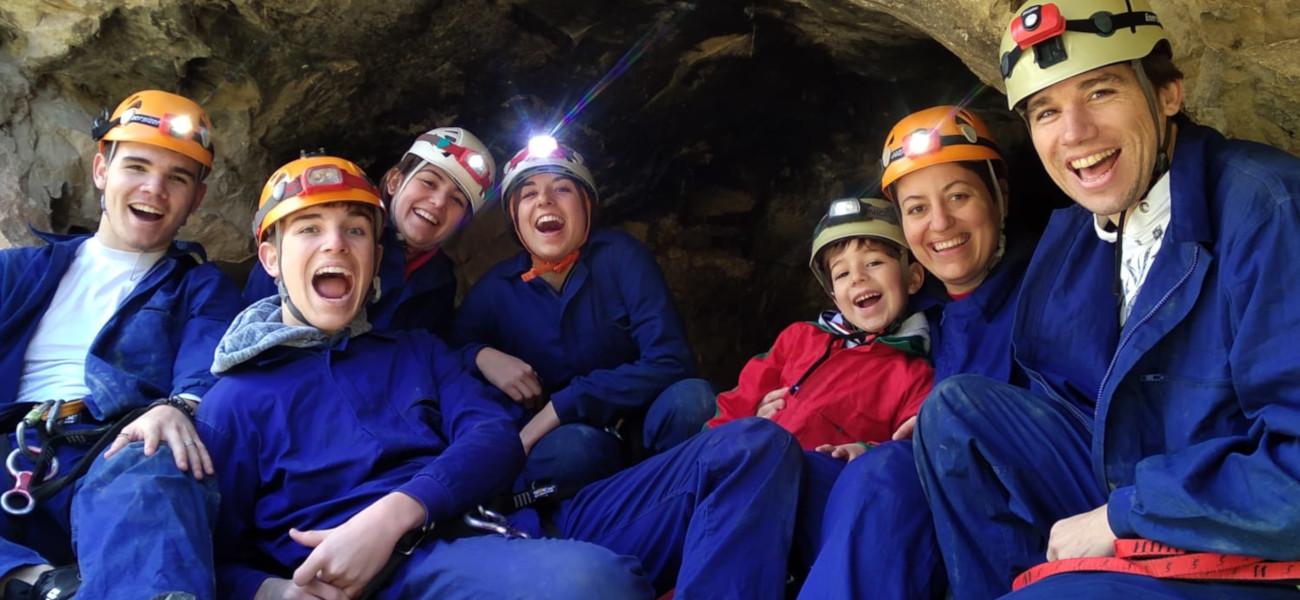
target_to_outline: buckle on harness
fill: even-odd
[[[500,513],[491,510],[480,504],[475,511],[467,512],[463,517],[464,523],[472,528],[501,535],[509,539],[512,538],[529,539],[530,537],[527,533],[515,527]]]
[[[12,450],[5,461],[5,465],[8,472],[15,480],[14,487],[0,494],[0,508],[10,515],[19,516],[31,513],[36,505],[36,501],[30,491],[34,472],[30,470],[18,470],[17,465],[17,459],[20,454],[33,453],[40,455],[42,449],[34,447],[28,448],[21,446]],[[52,457],[49,473],[45,475],[44,480],[48,480],[58,474],[59,464],[57,457]]]

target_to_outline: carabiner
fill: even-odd
[[[6,471],[15,479],[14,487],[0,494],[0,508],[10,515],[19,516],[29,514],[34,510],[36,502],[30,491],[33,476],[33,472],[29,470],[19,470],[17,466],[17,457],[22,453],[21,448],[12,449],[5,462]],[[50,471],[44,478],[48,479],[57,475],[59,467],[57,457],[52,457],[50,465]],[[29,448],[28,450],[38,456],[42,450],[38,448]]]
[[[504,516],[481,505],[477,507],[477,511],[483,518],[476,517],[473,512],[467,512],[462,519],[467,525],[473,528],[498,534],[508,538],[516,538],[529,539],[530,537],[527,533],[511,525]]]

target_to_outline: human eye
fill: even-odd
[[[312,224],[307,224],[301,226],[296,229],[296,233],[303,235],[307,235],[314,234],[319,232],[319,226]]]

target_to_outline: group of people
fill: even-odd
[[[597,226],[598,183],[580,153],[546,135],[529,140],[500,170],[486,146],[465,128],[441,127],[422,134],[376,185],[349,159],[309,152],[275,170],[262,189],[252,227],[258,262],[242,292],[176,232],[202,201],[214,158],[212,122],[195,102],[163,91],[138,91],[94,124],[93,180],[101,195],[101,221],[93,236],[42,235],[45,245],[0,251],[0,415],[9,433],[0,506],[0,599],[125,598],[756,598],[1105,598],[1138,593],[1157,598],[1300,598],[1286,565],[1300,570],[1300,511],[1290,499],[1300,484],[1300,357],[1286,350],[1300,313],[1287,308],[1289,260],[1300,252],[1300,161],[1274,148],[1227,139],[1183,115],[1183,85],[1166,31],[1144,0],[1063,0],[1023,5],[1005,30],[999,56],[1010,108],[1022,115],[1044,169],[1076,205],[1056,212],[1037,243],[1003,235],[1013,188],[1004,157],[985,122],[963,106],[928,107],[899,120],[883,142],[880,198],[836,198],[812,231],[809,268],[834,308],[790,326],[719,395],[697,375],[683,328],[654,257],[630,235]],[[481,211],[493,189],[521,252],[488,270],[455,306],[456,279],[441,246]],[[1260,567],[1230,576],[1193,566],[1163,574],[1115,552],[1136,540],[1194,560]]]

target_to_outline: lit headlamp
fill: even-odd
[[[451,138],[436,135],[430,140],[437,149],[453,157],[471,176],[481,187],[486,188],[490,185],[488,168],[486,159],[480,154],[463,146],[456,144]]]
[[[887,208],[865,203],[855,198],[846,198],[833,201],[830,206],[819,229],[827,228],[846,223],[876,220],[898,225],[900,220],[895,209],[891,207]]]
[[[559,145],[557,140],[553,137],[549,135],[538,135],[531,138],[528,143],[529,156],[550,156],[558,149]]]
[[[117,120],[110,120],[106,117],[96,118],[92,128],[92,136],[94,140],[99,141],[111,130],[119,125],[123,126],[134,123],[156,128],[163,134],[174,138],[191,140],[208,150],[212,150],[209,128],[201,124],[196,127],[194,120],[189,115],[181,114],[166,114],[160,117],[144,114],[133,107],[124,111]]]

